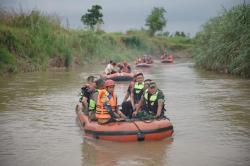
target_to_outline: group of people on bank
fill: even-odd
[[[143,73],[135,73],[134,80],[130,82],[122,103],[122,109],[119,109],[119,107],[116,93],[115,92],[115,82],[112,80],[95,79],[93,76],[89,76],[85,85],[81,89],[81,96],[79,102],[77,106],[77,111],[82,111],[89,116],[90,120],[96,120],[102,124],[114,121],[119,121],[127,119],[148,117],[155,118],[160,118],[164,117],[164,113],[165,109],[164,106],[165,98],[163,92],[157,88],[156,82],[150,79],[144,80],[144,76]]]
[[[106,66],[105,70],[105,74],[109,75],[112,74],[119,72],[118,73],[124,72],[127,73],[131,73],[131,68],[129,64],[125,61],[121,63],[117,63],[111,60],[107,66]]]

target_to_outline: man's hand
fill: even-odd
[[[136,117],[136,116],[138,112],[136,111],[135,110],[132,114],[132,117]]]
[[[156,120],[158,118],[160,118],[160,114],[157,113],[155,116]]]
[[[139,109],[138,108],[138,104],[135,104],[134,109],[135,110]]]

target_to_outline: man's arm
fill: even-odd
[[[123,102],[126,102],[129,97],[129,92],[127,90],[126,93],[124,97]]]
[[[130,93],[131,100],[132,108],[135,109],[134,96],[134,92],[133,94],[134,88],[131,89],[131,95]]]
[[[160,117],[164,104],[164,100],[163,99],[159,99],[158,101],[158,105],[157,110],[156,118]]]
[[[144,101],[144,97],[142,96],[137,106],[135,111],[133,112],[133,116],[137,116],[136,115],[140,110],[141,112],[141,108],[143,105]]]

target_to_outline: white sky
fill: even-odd
[[[101,28],[108,32],[115,31],[120,31],[124,32],[130,29],[139,29],[143,27],[145,28],[145,22],[146,18],[154,7],[164,7],[167,12],[164,17],[167,19],[167,25],[164,31],[168,31],[172,33],[176,31],[181,31],[188,33],[192,36],[201,29],[201,25],[205,23],[210,18],[216,16],[223,11],[223,8],[229,9],[231,7],[244,2],[244,0],[0,0],[0,6],[7,8],[13,8],[27,10],[37,9],[48,14],[55,14],[59,15],[65,25],[67,18],[71,28],[82,28],[84,27],[80,20],[81,16],[86,13],[87,9],[91,8],[91,6],[97,4],[102,6],[102,9],[104,24]],[[245,0],[246,3],[250,3],[250,0]]]

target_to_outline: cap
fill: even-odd
[[[156,87],[156,83],[153,81],[149,83],[149,87],[151,88],[155,88]]]

